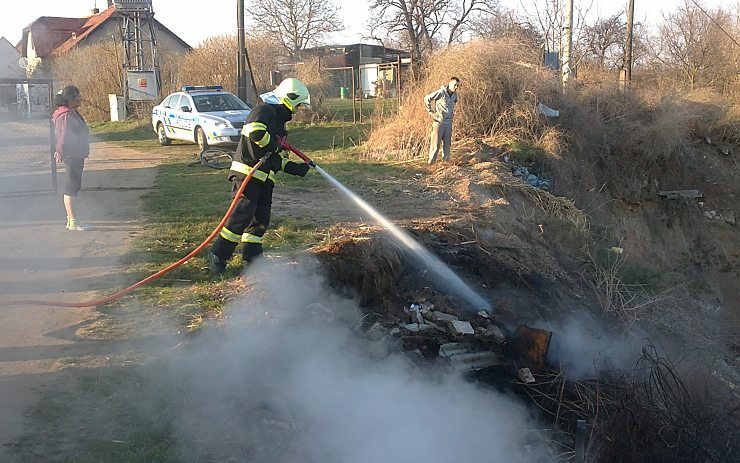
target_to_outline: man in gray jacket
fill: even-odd
[[[447,85],[431,93],[424,97],[424,105],[431,116],[433,120],[428,163],[433,165],[436,161],[440,146],[442,143],[443,151],[443,161],[450,162],[450,151],[452,135],[452,125],[455,106],[458,100],[458,96],[456,92],[460,81],[458,77],[452,77]]]

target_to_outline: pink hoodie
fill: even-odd
[[[66,106],[60,106],[54,112],[51,118],[55,128],[56,142],[56,152],[60,155],[62,159],[83,159],[88,157],[90,152],[89,143],[89,130],[85,120],[79,112],[71,110]]]

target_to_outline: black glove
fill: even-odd
[[[300,176],[302,177],[306,175],[309,169],[309,165],[305,163],[295,162],[291,161],[286,163],[283,169],[286,173],[293,175]]]
[[[300,177],[305,177],[309,170],[309,165],[305,163],[301,163],[303,164],[298,164],[295,169],[295,175],[302,176]]]

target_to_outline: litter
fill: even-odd
[[[529,172],[528,168],[521,166],[513,168],[512,174],[517,177],[521,177],[526,183],[532,186],[545,190],[549,190],[551,186],[551,181],[548,179],[541,178]]]
[[[538,113],[547,117],[558,117],[559,115],[559,111],[551,108],[541,103],[537,103],[537,111]]]

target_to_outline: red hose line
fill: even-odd
[[[313,161],[306,155],[294,146],[287,142],[287,141],[284,137],[279,140],[279,142],[283,148],[288,150],[292,152],[301,158],[306,164],[313,165]]]
[[[188,261],[208,245],[211,241],[217,237],[236,207],[247,184],[251,179],[254,171],[258,169],[263,163],[262,158],[252,169],[242,182],[227,211],[217,226],[209,236],[198,246],[188,254],[176,262],[160,270],[146,278],[130,286],[111,295],[101,299],[85,302],[67,302],[32,300],[22,300],[0,301],[0,306],[36,305],[45,306],[78,308],[85,307],[92,307],[104,305],[117,300],[138,288],[152,281],[157,279]]]

